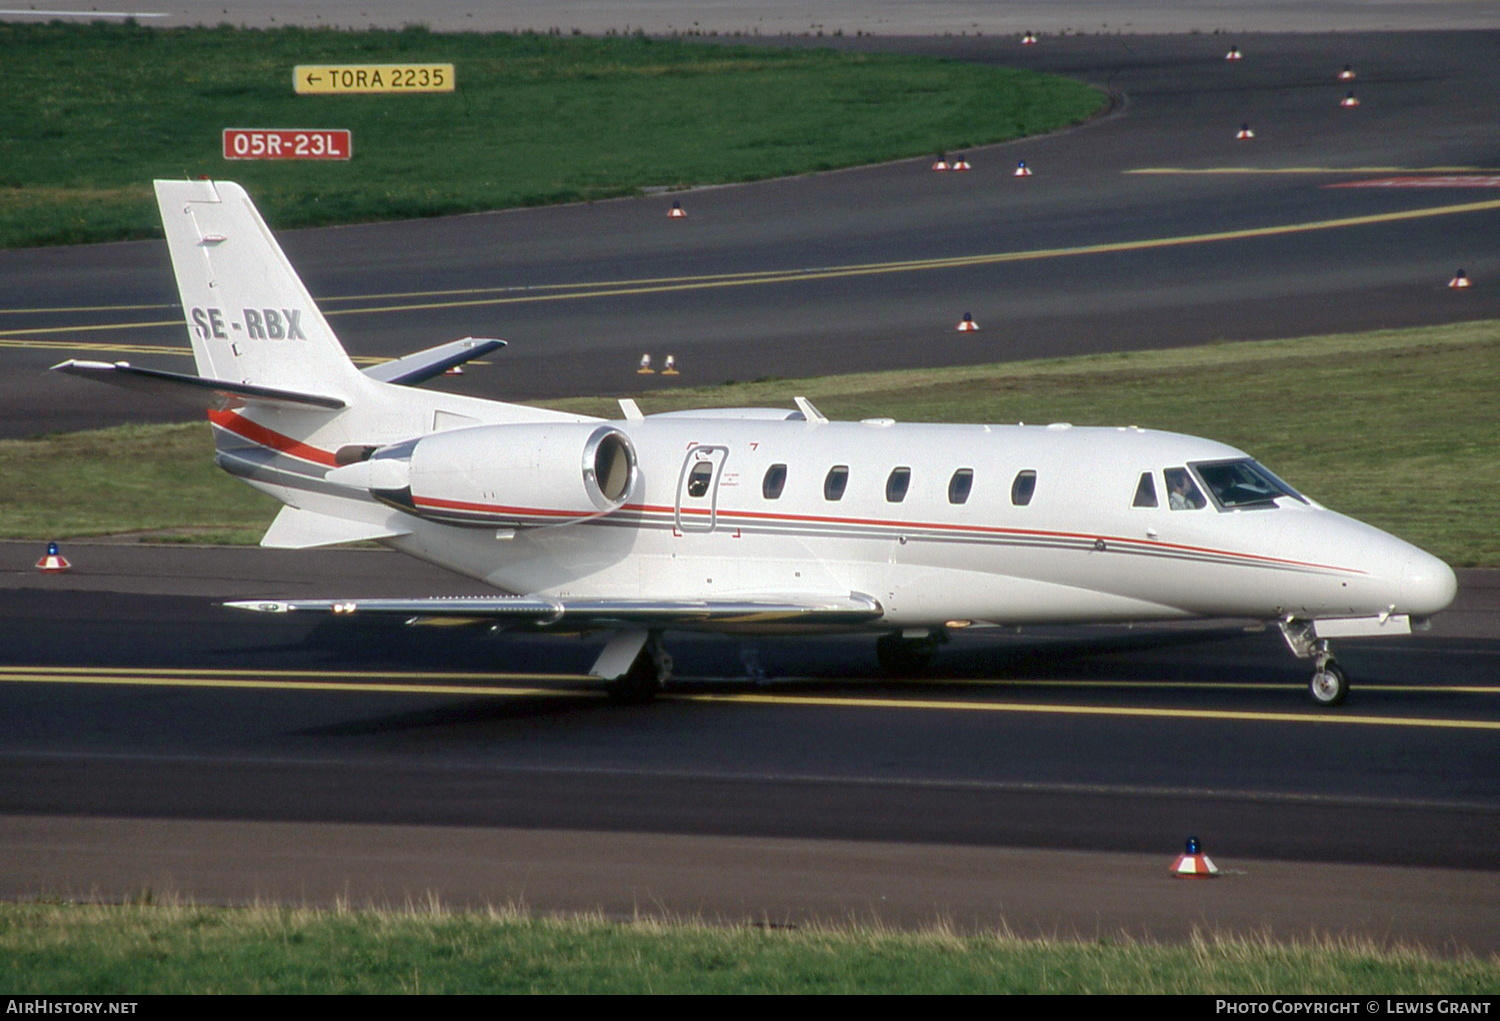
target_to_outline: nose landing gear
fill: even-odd
[[[1312,622],[1292,619],[1279,621],[1281,632],[1293,654],[1304,659],[1313,659],[1315,664],[1309,683],[1309,695],[1318,706],[1330,708],[1337,707],[1345,701],[1349,691],[1349,680],[1332,655],[1327,640],[1317,638]]]

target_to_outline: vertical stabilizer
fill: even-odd
[[[286,390],[320,393],[350,399],[366,387],[362,374],[355,368],[243,188],[227,181],[155,181],[156,193],[196,363],[200,376]]]

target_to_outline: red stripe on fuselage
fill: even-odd
[[[213,424],[243,438],[290,456],[330,467],[337,466],[333,453],[306,444],[251,421],[233,411],[209,410],[206,415]]]
[[[746,523],[759,520],[772,522],[849,525],[946,531],[976,535],[1011,536],[1022,538],[1063,539],[1106,542],[1241,559],[1264,563],[1309,568],[1361,575],[1369,573],[1356,569],[1256,554],[1098,534],[1023,529],[936,522],[911,522],[810,515],[775,514],[718,509],[716,517],[730,519],[746,519]],[[673,514],[676,508],[641,505],[626,505],[625,510],[647,513]],[[707,510],[683,508],[681,513],[707,516]]]

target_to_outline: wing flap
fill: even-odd
[[[791,627],[849,627],[876,621],[884,614],[879,602],[866,594],[850,593],[836,596],[801,594],[705,599],[562,599],[538,595],[335,600],[331,599],[251,600],[228,602],[223,605],[237,609],[274,613],[309,612],[395,616],[418,622],[441,618],[484,620],[503,627],[572,629],[671,628],[721,630]]]

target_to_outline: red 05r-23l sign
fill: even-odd
[[[349,160],[352,154],[352,142],[351,131],[347,129],[260,129],[226,128],[223,132],[223,155],[226,160],[298,160]]]

